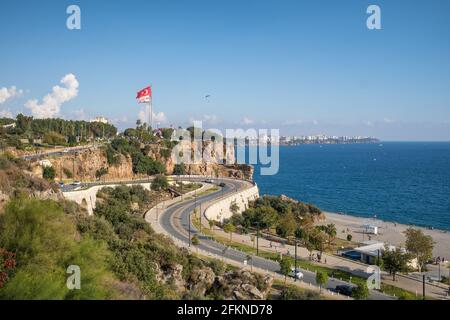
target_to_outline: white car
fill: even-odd
[[[290,277],[296,278],[300,280],[302,280],[303,279],[304,275],[300,270],[300,269],[293,270],[295,269],[293,268],[292,268],[290,273],[289,274]]]
[[[81,184],[81,182],[79,181],[75,181],[71,184],[75,186],[80,186]]]

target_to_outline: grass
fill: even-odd
[[[172,186],[172,188],[181,193],[184,194],[188,193],[192,191],[200,189],[202,186],[202,184],[198,183],[183,183],[183,184],[182,188],[180,185],[176,184]]]
[[[352,274],[348,272],[319,265],[307,260],[297,259],[297,267],[314,272],[324,272],[330,277],[355,284],[362,283],[366,283],[367,279],[363,277]],[[215,234],[212,230],[203,226],[202,231],[204,234],[227,246],[251,254],[256,255],[256,249],[247,245],[233,241],[230,243],[229,239]],[[384,293],[398,298],[404,300],[413,300],[420,299],[420,297],[416,297],[415,294],[407,290],[390,285],[382,283],[380,291]],[[259,250],[259,257],[275,261],[279,261],[279,254],[267,251]],[[196,215],[192,220],[195,227],[199,230],[200,223],[199,219]],[[295,265],[293,257],[284,257],[292,260],[292,265]]]
[[[381,286],[381,291],[389,295],[394,296],[401,300],[421,300],[423,296],[417,296],[413,293],[403,289],[388,284],[382,283]]]
[[[272,290],[276,290],[280,291],[280,295],[283,290],[290,290],[291,300],[321,300],[326,299],[322,295],[315,291],[297,287],[297,286],[289,284],[285,284],[284,281],[278,279],[274,279],[272,286]],[[277,299],[281,299],[281,297],[276,297],[272,294],[269,298],[273,300]]]
[[[213,187],[209,189],[201,192],[197,194],[197,197],[205,195],[210,194],[219,190],[221,189],[217,187]]]

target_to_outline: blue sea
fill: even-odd
[[[312,203],[325,211],[338,212],[361,217],[372,217],[376,215],[378,219],[441,229],[450,230],[450,142],[383,142],[379,144],[315,145],[285,146],[280,147],[280,166],[278,174],[271,176],[260,176],[259,164],[255,166],[254,178],[260,189],[260,194],[283,194],[301,201]]]

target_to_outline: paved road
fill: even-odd
[[[141,179],[125,181],[121,181],[113,182],[114,181],[106,182],[99,181],[97,182],[80,182],[77,184],[65,184],[60,187],[62,192],[67,192],[79,190],[101,185],[107,186],[110,185],[114,185],[125,184],[123,185],[138,184],[147,183],[151,182],[154,178],[155,177],[150,177],[146,179]]]
[[[73,147],[64,148],[64,149],[60,148],[56,151],[49,151],[41,153],[31,154],[19,157],[22,159],[28,161],[40,159],[48,157],[59,157],[70,154],[76,154],[76,153],[85,151],[91,149],[95,149],[98,147],[95,145],[89,145],[85,146]]]
[[[188,235],[189,225],[189,215],[195,207],[195,200],[188,201],[174,205],[165,210],[160,219],[161,226],[171,235],[183,242],[188,243],[189,239]],[[200,239],[199,249],[242,263],[246,260],[247,254],[242,252],[225,246],[212,240],[208,237],[201,234],[191,222],[191,237],[196,233]],[[232,181],[226,180],[226,184],[223,190],[208,194],[197,198],[197,204],[208,202],[222,195],[231,193],[244,187],[245,182],[241,181]],[[253,266],[266,270],[279,273],[280,269],[278,263],[274,261],[255,256],[252,256]],[[393,298],[376,291],[370,291],[370,299],[382,300],[391,299]],[[302,270],[304,277],[303,281],[310,283],[315,284],[315,275],[313,272]],[[346,282],[333,279],[330,279],[326,286],[329,289],[333,289],[340,284],[350,284]]]

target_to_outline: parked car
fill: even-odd
[[[79,181],[75,181],[71,184],[75,186],[80,186],[81,184],[81,182]]]
[[[442,280],[442,277],[441,277],[434,275],[430,275],[432,276],[428,276],[427,278],[430,283],[439,282],[443,281]]]
[[[222,182],[218,185],[223,188],[224,187],[227,185],[223,182]]]
[[[349,296],[353,295],[352,294],[353,288],[349,285],[337,285],[335,289],[335,290],[337,293]]]
[[[304,274],[299,270],[301,269],[296,269],[292,268],[291,272],[289,274],[290,277],[296,278],[300,280],[302,280],[304,276]]]

